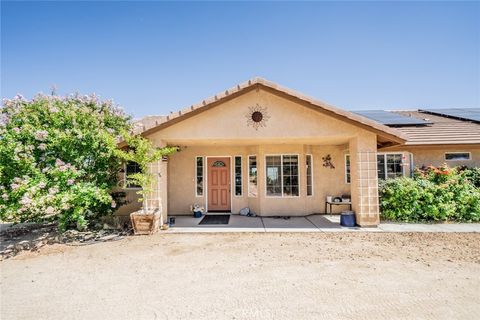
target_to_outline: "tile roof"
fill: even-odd
[[[404,133],[407,137],[406,145],[430,145],[453,144],[480,144],[480,124],[470,121],[454,119],[452,118],[429,114],[418,111],[392,111],[392,112],[421,119],[427,119],[432,124],[417,126],[412,126],[396,127],[396,129]]]

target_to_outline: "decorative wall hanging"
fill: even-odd
[[[269,115],[266,107],[263,107],[258,104],[254,106],[249,107],[249,111],[248,112],[245,116],[247,119],[247,125],[252,127],[256,130],[261,127],[266,127],[266,123],[270,117]]]
[[[324,157],[322,157],[323,162],[323,166],[328,168],[335,169],[335,167],[332,162],[332,160],[330,154],[328,154]]]

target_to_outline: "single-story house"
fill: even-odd
[[[463,114],[444,114],[438,110],[425,110],[384,112],[380,111],[352,112],[338,108],[261,78],[254,78],[180,111],[161,117],[147,117],[141,123],[141,134],[152,141],[155,147],[178,146],[179,152],[153,165],[159,178],[157,194],[165,215],[188,215],[192,204],[196,203],[205,207],[208,212],[237,212],[246,206],[260,216],[301,216],[324,212],[326,196],[349,198],[358,224],[362,226],[376,226],[379,222],[378,180],[411,174],[414,167],[442,164],[480,166],[480,123],[477,109],[463,109]],[[118,214],[128,214],[138,207],[134,186],[125,186],[130,204],[120,208]],[[124,173],[128,175],[139,170],[135,164],[127,164]],[[341,206],[334,206],[334,212],[349,209]]]

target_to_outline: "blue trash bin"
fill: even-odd
[[[352,211],[345,211],[341,213],[340,221],[340,225],[346,227],[355,227],[356,223],[355,218],[355,213]]]

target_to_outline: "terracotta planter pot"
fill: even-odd
[[[135,235],[149,235],[154,233],[158,231],[160,222],[160,218],[161,216],[159,211],[154,212],[145,214],[142,210],[131,213],[130,216],[131,221],[134,231]]]

